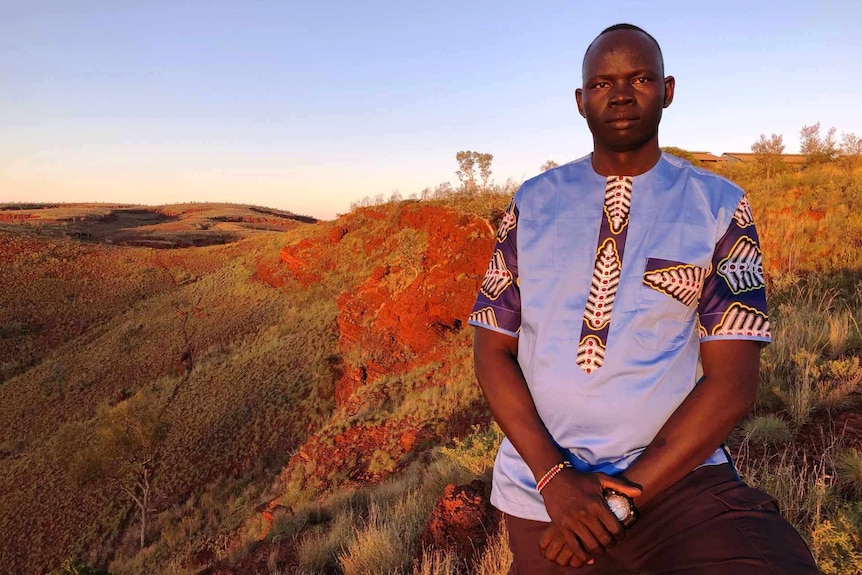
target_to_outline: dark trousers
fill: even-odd
[[[767,494],[741,483],[729,465],[700,467],[658,496],[641,510],[641,516],[616,546],[595,557],[595,563],[577,569],[559,566],[543,557],[539,541],[548,524],[505,515],[514,560],[509,575],[578,574],[583,575],[641,574],[706,575],[749,575],[762,574],[795,575],[820,573],[805,543],[791,525],[781,517],[775,500]]]

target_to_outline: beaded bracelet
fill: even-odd
[[[562,461],[547,471],[537,483],[536,489],[540,493],[546,486],[559,472],[565,468],[572,468],[572,464],[568,461]]]

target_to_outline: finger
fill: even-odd
[[[567,536],[565,542],[566,546],[573,554],[570,564],[577,562],[578,566],[582,565],[590,558],[579,539],[570,531],[561,527],[560,531],[564,534],[571,537],[571,541]]]
[[[546,550],[548,546],[554,539],[554,537],[557,532],[557,527],[552,524],[544,531],[539,543],[542,550]]]
[[[562,537],[553,539],[544,551],[545,558],[551,561],[555,561],[557,559],[560,552],[563,548],[567,547],[564,540]]]
[[[598,536],[601,543],[607,548],[614,546],[616,542],[621,540],[625,537],[626,531],[623,525],[606,504],[603,510],[597,512],[597,518],[601,525],[600,531],[607,534],[608,540]]]
[[[574,554],[571,549],[567,546],[565,546],[556,557],[556,563],[561,566],[567,565],[571,560]]]
[[[603,474],[598,474],[602,489],[608,488],[613,489],[630,497],[634,498],[640,496],[642,493],[642,488],[623,477],[614,477]]]
[[[563,536],[565,544],[571,549],[573,553],[583,561],[587,560],[587,553],[583,548],[581,542],[573,531],[565,525],[558,525],[558,529],[561,535]]]
[[[584,559],[575,554],[573,554],[569,562],[569,566],[576,568],[580,568],[586,565],[592,565],[595,561],[593,557],[587,556]]]
[[[595,521],[592,526],[583,525],[576,533],[581,542],[583,549],[589,554],[600,554],[604,552],[604,547],[599,542],[595,534],[591,530],[591,528],[600,531],[605,531],[604,528],[598,529],[599,522]],[[586,554],[583,560],[587,559]]]
[[[600,500],[591,506],[592,515],[584,522],[584,526],[589,530],[592,540],[585,537],[581,538],[584,545],[588,552],[595,554],[599,554],[604,553],[605,549],[615,544],[615,538],[614,531],[621,527],[618,521],[604,501]]]

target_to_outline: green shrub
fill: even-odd
[[[108,571],[91,567],[79,558],[69,558],[64,561],[59,569],[51,573],[51,575],[111,575]]]
[[[493,467],[497,451],[504,436],[496,422],[492,422],[488,427],[482,429],[479,425],[473,426],[473,433],[462,440],[457,438],[454,441],[454,446],[450,448],[445,447],[441,448],[441,453],[475,475],[481,475]]]
[[[862,503],[857,502],[854,506],[848,506],[839,510],[833,518],[825,519],[817,523],[811,531],[812,542],[811,548],[819,567],[825,575],[862,575]]]
[[[835,464],[837,479],[837,484],[841,489],[857,499],[862,499],[862,451],[858,448],[852,448],[838,454],[835,458]]]
[[[781,418],[773,414],[761,415],[749,419],[742,425],[742,431],[747,439],[754,443],[765,445],[779,445],[787,442],[791,437],[791,431],[789,425]]]

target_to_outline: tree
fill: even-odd
[[[832,127],[828,130],[826,136],[821,139],[820,130],[820,122],[813,125],[804,125],[800,131],[800,150],[802,154],[806,155],[810,163],[819,163],[831,161],[837,158],[838,152],[835,140],[836,127]]]
[[[145,548],[148,523],[152,510],[152,498],[154,491],[154,473],[156,464],[170,426],[165,419],[152,393],[142,392],[109,408],[104,408],[97,414],[94,431],[84,424],[68,425],[58,440],[58,453],[64,466],[80,485],[96,485],[116,490],[128,497],[138,509],[140,517],[140,548]],[[86,436],[85,445],[81,448],[82,435]]]
[[[549,160],[540,166],[540,171],[544,172],[555,168],[559,166],[559,164],[553,160]]]
[[[858,163],[860,156],[862,156],[862,139],[853,133],[843,133],[840,147],[840,151],[847,165],[848,169],[852,171]]]
[[[491,166],[493,159],[493,155],[486,153],[477,153],[476,159],[479,169],[480,176],[482,180],[482,192],[487,194],[490,177],[492,173]]]
[[[476,161],[475,156],[476,152],[469,151],[460,151],[456,153],[456,160],[460,168],[455,172],[462,184],[462,188],[469,193],[474,193],[476,189],[476,180],[475,167]]]
[[[760,134],[759,140],[752,144],[751,150],[755,155],[755,162],[766,171],[767,178],[771,178],[774,173],[783,165],[781,158],[785,148],[783,141],[783,136],[773,133],[768,139],[764,134]]]
[[[493,154],[475,152],[470,150],[456,152],[456,160],[459,165],[459,169],[455,172],[462,184],[461,190],[469,194],[475,194],[478,190],[476,169],[478,168],[480,178],[482,182],[481,191],[487,192],[489,180],[492,172],[491,165],[493,158]]]

